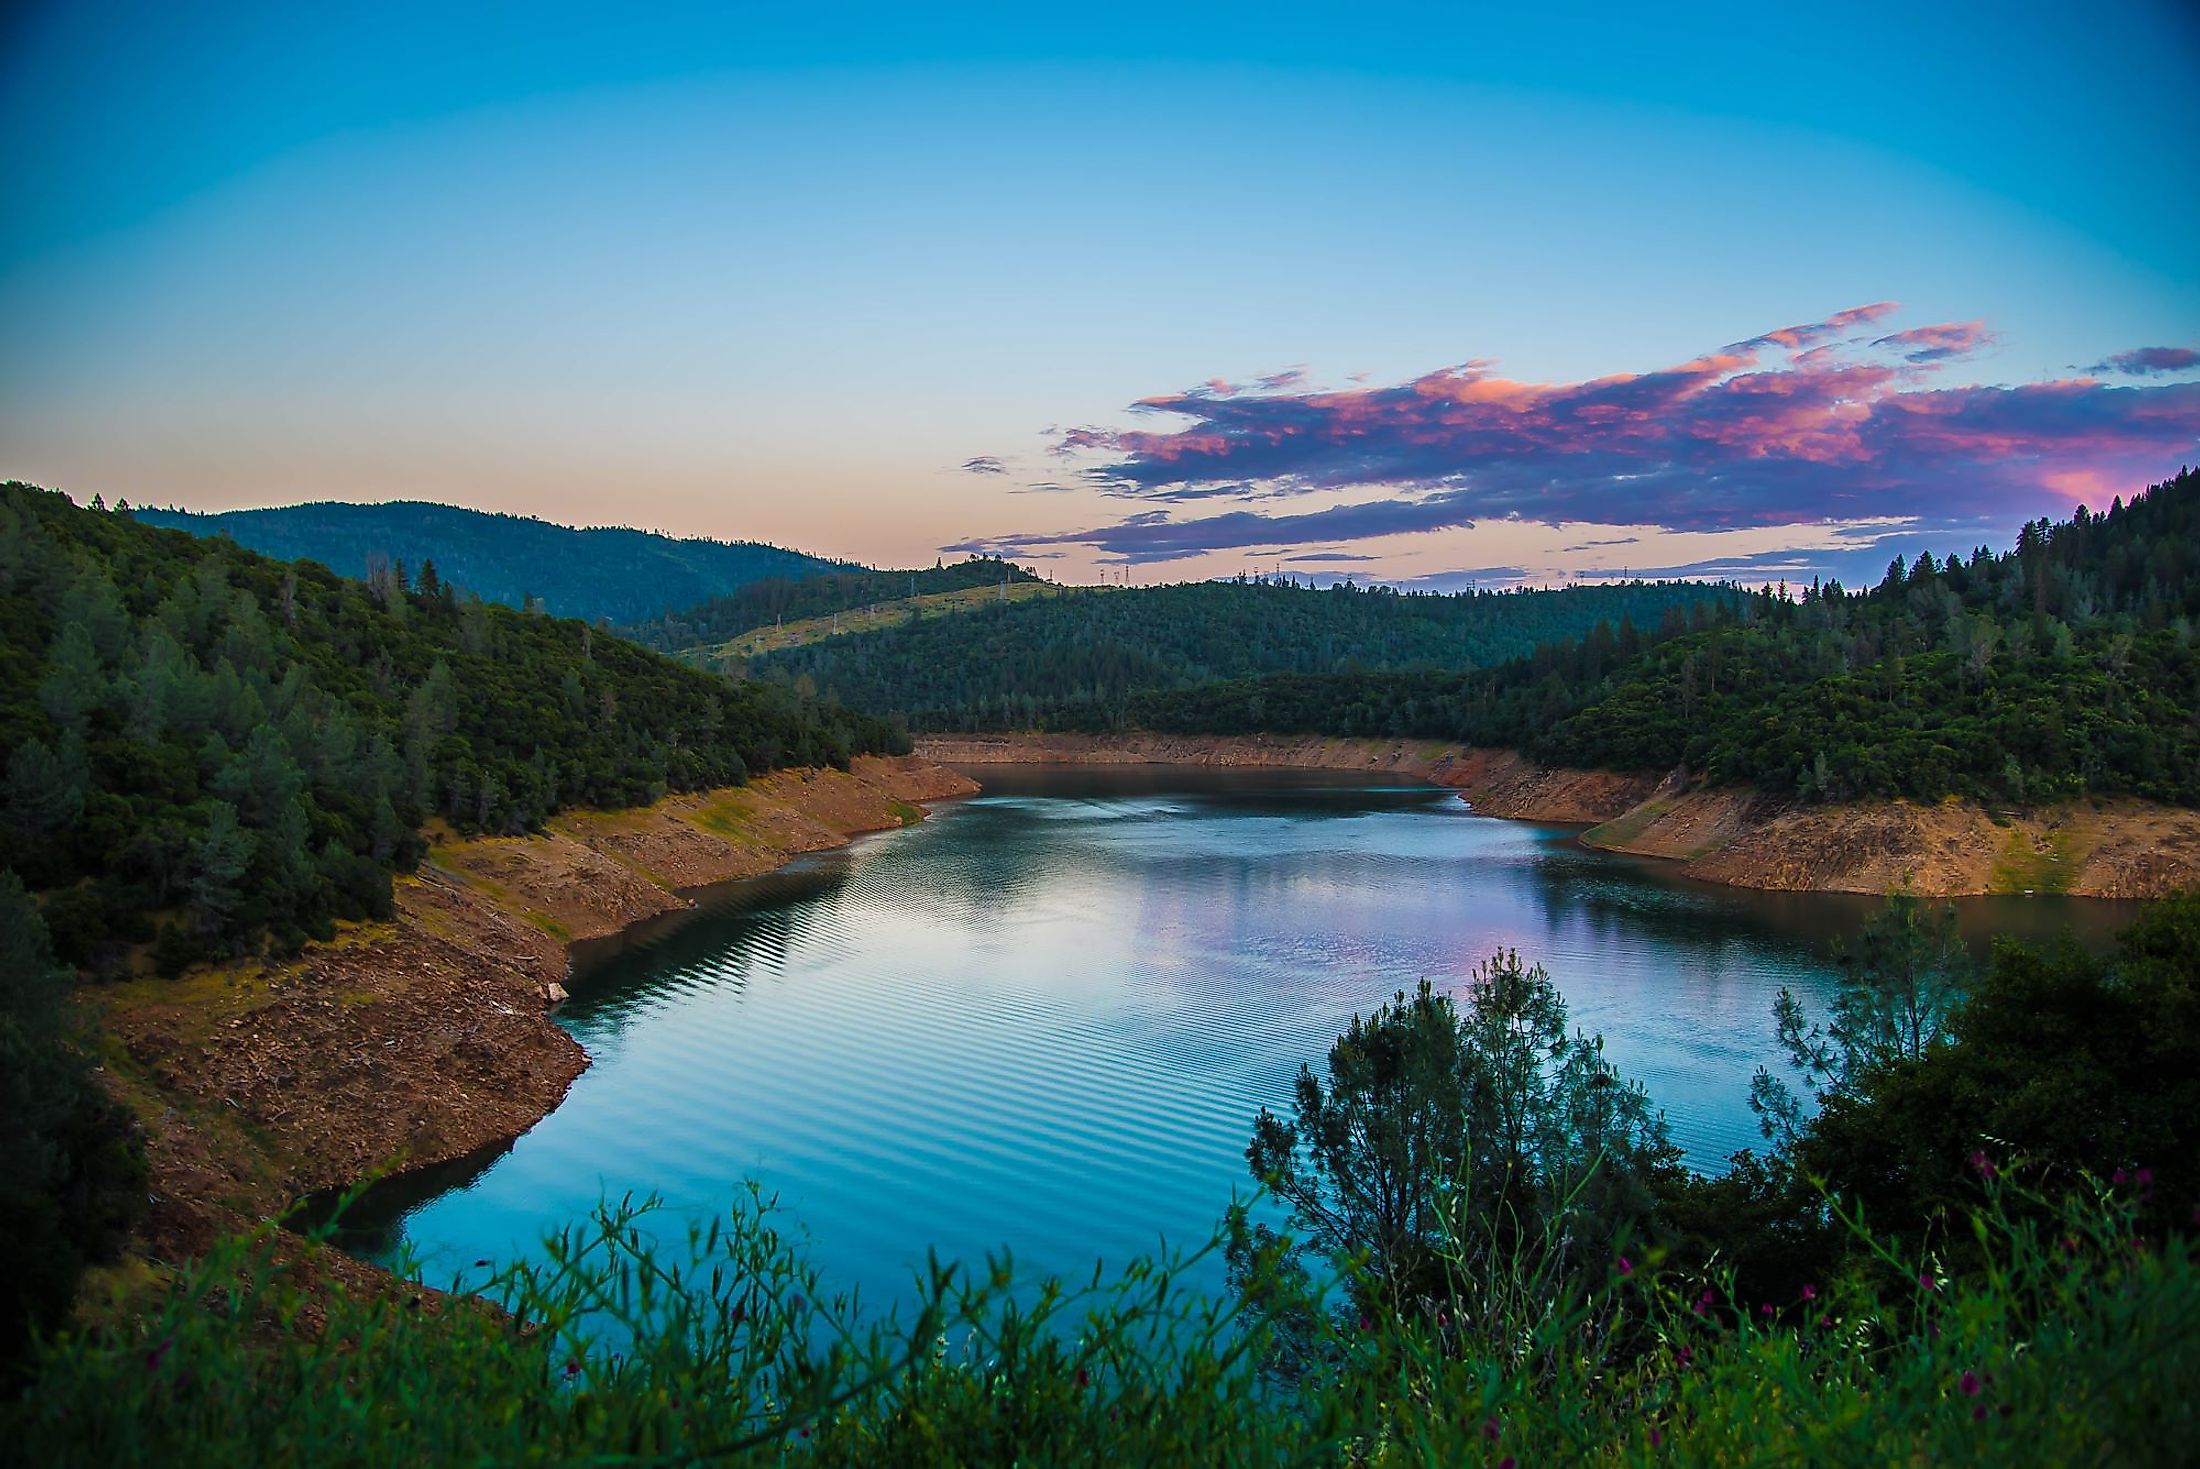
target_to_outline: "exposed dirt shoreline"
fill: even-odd
[[[1900,800],[1812,806],[1739,787],[1710,788],[1685,780],[1542,767],[1516,753],[1421,741],[1352,740],[1294,736],[1201,737],[1131,733],[1119,735],[997,735],[938,737],[919,740],[918,755],[951,766],[1004,763],[1146,763],[1346,769],[1412,776],[1457,789],[1479,814],[1586,826],[1579,839],[1597,848],[1677,860],[1687,876],[1730,885],[1773,890],[1883,893],[1901,888],[1932,897],[2038,892],[2114,898],[2154,898],[2200,886],[2200,812],[2130,800],[2081,801],[2002,811],[1955,799],[1926,806]]]
[[[676,796],[634,811],[562,814],[539,836],[440,842],[415,875],[398,880],[394,921],[354,927],[283,965],[250,964],[116,986],[101,994],[111,1080],[145,1122],[152,1197],[144,1244],[156,1259],[199,1254],[218,1234],[267,1219],[299,1196],[384,1172],[445,1162],[523,1133],[556,1107],[589,1058],[548,1016],[569,972],[569,946],[690,905],[681,891],[771,871],[794,857],[923,819],[921,803],[975,792],[976,782],[917,757],[859,758],[850,770],[779,771],[739,788]]]

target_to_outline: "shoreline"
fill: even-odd
[[[1515,752],[1428,741],[1279,736],[1181,736],[1131,732],[1117,735],[1003,734],[920,737],[917,753],[945,765],[1114,763],[1353,770],[1414,776],[1455,790],[1479,815],[1584,826],[1577,839],[1590,848],[1678,862],[1683,876],[1740,888],[1881,895],[1904,888],[1925,898],[2042,894],[2123,899],[2159,898],[2200,886],[2200,812],[2124,798],[2074,801],[1999,811],[1962,799],[1926,804],[1895,800],[1811,806],[1744,787],[1708,787],[1685,779],[1544,767]]]
[[[138,1236],[144,1253],[160,1260],[199,1254],[220,1234],[261,1224],[308,1196],[447,1163],[521,1136],[554,1110],[590,1058],[550,1016],[573,973],[574,949],[694,906],[691,891],[769,873],[802,856],[925,819],[925,804],[975,793],[977,782],[915,756],[857,758],[849,769],[774,771],[744,786],[669,796],[645,808],[561,813],[533,836],[440,840],[414,873],[397,878],[391,920],[350,926],[286,962],[247,961],[111,986],[98,996],[111,1090],[134,1109],[144,1127],[151,1202]]]

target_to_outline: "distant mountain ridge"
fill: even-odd
[[[809,686],[855,709],[905,717],[911,730],[929,733],[1010,729],[1109,730],[1120,728],[1135,696],[1263,675],[1478,669],[1587,635],[1602,624],[1613,638],[1667,625],[1680,631],[1743,605],[1747,595],[1732,585],[1694,582],[1621,583],[1554,590],[1441,594],[1238,579],[1133,588],[1064,588],[1061,595],[980,602],[948,616],[909,617],[735,661],[751,676]]]
[[[852,564],[759,542],[677,538],[626,528],[572,528],[533,518],[419,501],[332,502],[210,513],[139,507],[132,514],[142,523],[208,536],[227,536],[245,548],[282,560],[311,559],[344,576],[365,576],[375,561],[403,562],[411,576],[432,558],[439,577],[487,600],[519,608],[532,595],[553,615],[630,622],[701,604],[757,581],[858,569]]]

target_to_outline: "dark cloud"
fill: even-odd
[[[1376,556],[1339,552],[1318,552],[1293,555],[1281,558],[1287,563],[1359,563],[1380,561],[1382,558]]]
[[[1593,540],[1562,548],[1567,553],[1583,551],[1589,549],[1639,543],[1640,537],[1629,536],[1609,539]]]
[[[1820,568],[1830,563],[1828,557],[1816,552],[1781,549],[1660,566],[1586,569],[1573,573],[1578,579],[1602,581],[1680,579],[1740,580],[1753,583],[1779,579],[1782,575],[1807,581]]]
[[[1417,590],[1435,592],[1452,592],[1497,586],[1510,586],[1532,581],[1531,575],[1526,569],[1516,566],[1490,566],[1458,569],[1395,580],[1389,583],[1401,590]]]
[[[1391,386],[1294,393],[1224,392],[1142,399],[1136,411],[1189,420],[1172,431],[1078,427],[1060,435],[1058,452],[1096,458],[1085,474],[1106,493],[1159,507],[1094,530],[970,543],[993,551],[1048,544],[1087,545],[1133,561],[1169,561],[1217,551],[1281,548],[1463,527],[1497,517],[1703,531],[1894,518],[1937,522],[2055,512],[2081,497],[2103,501],[2174,470],[2200,443],[2200,383],[2114,387],[2085,377],[2012,386],[1931,386],[1920,379],[1992,340],[1980,323],[1941,323],[1866,339],[1854,331],[1895,309],[1885,302],[1773,332],[1658,371],[1555,384],[1513,382],[1476,360]],[[1218,499],[1250,503],[1367,486],[1389,489],[1390,497],[1309,512],[1236,510],[1180,520],[1174,507]]]
[[[1876,339],[1871,346],[1898,351],[1908,361],[1915,364],[1935,363],[1966,355],[1996,340],[1982,322],[1931,325],[1907,330]]]
[[[969,457],[960,467],[962,471],[975,474],[999,475],[1006,473],[1006,467],[999,457],[987,455]]]
[[[2088,367],[2086,371],[2095,373],[2109,372],[2130,376],[2146,376],[2182,372],[2200,365],[2200,351],[2193,348],[2159,346],[2139,348],[2113,355]]]

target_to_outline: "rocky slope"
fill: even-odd
[[[1327,739],[1294,736],[1200,737],[1130,733],[1116,736],[1022,735],[943,737],[921,741],[918,753],[943,763],[1172,763],[1218,766],[1287,766],[1398,773],[1456,788],[1477,812],[1499,817],[1586,825],[1581,840],[1602,849],[1674,859],[1688,876],[1731,885],[1779,890],[1881,893],[1903,887],[1928,897],[2041,891],[2118,898],[2157,897],[2200,886],[2200,812],[2133,801],[2076,802],[1999,812],[1969,802],[1806,805],[1743,788],[1702,786],[1687,781],[1543,767],[1515,753],[1418,742]]]
[[[220,1231],[269,1216],[303,1193],[349,1183],[375,1172],[451,1160],[525,1131],[557,1104],[588,1058],[546,1012],[563,994],[569,945],[687,905],[677,890],[770,871],[797,854],[844,845],[855,833],[891,829],[922,818],[919,803],[973,792],[975,782],[919,759],[860,758],[850,771],[779,771],[742,788],[679,796],[631,812],[566,814],[539,836],[439,842],[416,875],[398,881],[394,922],[357,927],[281,966],[255,963],[112,987],[102,997],[114,1084],[145,1119],[153,1198],[147,1246],[168,1258],[202,1249]]]

